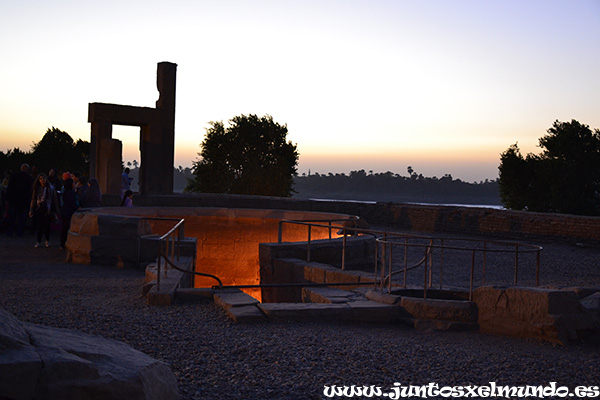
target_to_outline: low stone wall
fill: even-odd
[[[194,195],[188,194],[167,196],[135,196],[134,203],[139,206],[254,208],[262,209],[298,210],[355,215],[365,219],[369,224],[394,227],[401,230],[417,232],[442,232],[473,235],[486,235],[511,239],[536,238],[557,238],[577,242],[591,242],[600,243],[600,217],[577,216],[573,215],[540,213],[477,207],[425,205],[402,203],[367,203],[344,201],[324,201],[254,196],[207,194]],[[106,205],[119,205],[118,196],[106,196],[102,199]]]
[[[157,254],[157,248],[156,237],[149,222],[141,218],[133,216],[124,217],[98,214],[83,210],[73,215],[69,234],[65,245],[68,252],[67,261],[82,264],[97,264],[138,267],[155,259]]]
[[[156,238],[169,230],[181,218],[185,219],[184,228],[186,236],[196,238],[196,271],[218,276],[227,285],[250,285],[259,283],[259,242],[278,242],[279,224],[281,220],[309,220],[348,219],[352,216],[332,213],[266,209],[195,207],[108,207],[78,211],[73,217],[67,245],[72,262],[118,265],[134,264],[139,259],[138,264],[148,263],[155,259],[157,252]],[[305,225],[285,224],[282,229],[282,240],[292,242],[306,240],[308,229]],[[312,227],[311,236],[314,241],[329,237],[329,230],[335,237],[335,231],[326,227]],[[210,287],[216,283],[212,278],[196,277],[195,287]],[[246,291],[260,298],[260,291],[248,288]],[[152,218],[169,218],[174,220],[161,221]]]
[[[598,321],[593,309],[587,310],[578,297],[575,291],[545,289],[522,287],[496,287],[489,286],[478,288],[474,293],[474,300],[478,308],[478,321],[481,331],[512,336],[537,338],[556,343],[563,344],[592,335],[598,327]]]
[[[489,333],[539,339],[558,344],[566,344],[572,341],[597,336],[600,331],[599,311],[600,307],[600,293],[593,290],[561,290],[521,287],[505,287],[483,286],[474,291],[472,301],[447,299],[431,298],[413,297],[419,290],[403,289],[394,289],[391,294],[370,289],[365,295],[368,300],[398,307],[398,313],[394,314],[397,319],[411,322],[416,329],[454,330],[478,330]],[[305,284],[309,283],[326,284],[343,282],[352,284],[341,288],[346,290],[369,287],[373,286],[373,272],[342,270],[329,264],[327,258],[337,259],[332,251],[323,254],[310,262],[303,260],[304,252],[299,252],[298,244],[260,244],[261,282],[266,284],[287,283]],[[263,301],[266,309],[284,309],[290,314],[294,309],[285,307],[280,303],[307,301],[306,292],[312,288],[291,287],[291,288],[263,289]],[[335,299],[324,301],[311,294],[308,301],[323,303],[334,303],[326,312],[341,312],[344,307]],[[361,238],[355,238],[350,245],[356,250],[361,248]],[[337,240],[333,241],[341,249],[341,243]],[[368,283],[366,287],[359,283]]]
[[[358,237],[348,237],[346,243],[346,269],[341,271],[342,249],[342,239],[316,241],[311,244],[311,254],[310,261],[300,261],[307,259],[306,242],[286,243],[282,244],[272,243],[261,243],[259,247],[260,279],[260,284],[301,283],[356,283],[373,282],[371,273],[351,269],[359,266],[372,265],[375,245],[375,239],[371,237],[360,236]],[[302,287],[293,287],[291,288],[262,288],[262,302],[302,302]],[[345,286],[346,289],[354,286]]]

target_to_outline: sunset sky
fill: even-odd
[[[157,99],[156,64],[164,60],[178,64],[177,76],[175,165],[191,166],[210,121],[226,121],[239,114],[273,115],[274,120],[289,127],[288,139],[297,144],[300,154],[299,172],[391,171],[406,176],[407,165],[423,175],[440,177],[447,173],[467,181],[496,179],[500,153],[517,141],[523,152],[539,152],[537,141],[555,121],[577,120],[594,128],[600,128],[600,0],[474,0],[252,1],[152,0],[56,1],[0,1],[0,151],[19,147],[26,151],[52,126],[89,141],[88,102],[99,102],[154,107]],[[124,142],[124,161],[139,160],[137,127],[115,127],[112,136]]]

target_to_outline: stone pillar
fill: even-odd
[[[121,183],[122,143],[120,140],[109,138],[103,138],[100,142],[101,151],[96,162],[98,171],[97,179],[101,190],[103,194],[120,194]]]
[[[157,87],[160,94],[156,104],[156,110],[155,117],[150,126],[142,128],[140,150],[142,159],[141,163],[140,194],[171,194],[173,190],[173,178],[175,131],[175,107],[176,73],[177,64],[162,62],[157,65]]]

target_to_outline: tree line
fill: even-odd
[[[477,204],[500,205],[497,180],[487,180],[476,183],[471,183],[455,179],[449,173],[440,178],[435,177],[426,177],[416,172],[410,166],[406,169],[410,175],[404,176],[391,172],[379,173],[367,172],[363,170],[353,171],[348,175],[343,173],[311,174],[296,177],[294,183],[295,197],[377,201],[417,202],[430,203],[444,203]]]
[[[79,139],[75,141],[67,132],[62,131],[57,128],[53,127],[47,129],[41,140],[33,144],[30,150],[24,151],[17,147],[6,151],[7,152],[0,151],[0,171],[19,171],[20,165],[26,163],[30,165],[33,171],[46,174],[53,168],[61,172],[72,171],[80,171],[83,175],[88,175],[89,165],[90,143],[86,141]]]
[[[569,122],[555,121],[544,136],[539,139],[539,146],[543,151],[539,154],[530,153],[523,157],[516,142],[501,154],[499,170],[500,174],[499,185],[500,193],[503,204],[510,209],[583,215],[600,215],[600,130],[592,128],[573,119]]]
[[[353,171],[348,175],[341,173],[297,175],[298,152],[297,146],[286,140],[287,126],[276,123],[270,116],[243,115],[230,120],[231,125],[226,128],[222,122],[213,122],[200,146],[202,150],[191,168],[174,168],[176,192],[185,186],[187,192],[232,193],[256,195],[310,197],[332,199],[440,203],[483,204],[501,204],[510,209],[531,211],[588,215],[600,215],[600,131],[574,120],[567,122],[556,121],[539,140],[542,153],[522,155],[516,142],[500,155],[499,179],[468,183],[447,174],[440,178],[424,176],[407,167],[408,176],[402,176],[393,172],[375,173],[363,170]],[[53,127],[48,129],[40,141],[33,144],[30,152],[16,148],[0,153],[0,169],[17,171],[22,163],[27,163],[40,172],[46,173],[52,168],[62,171],[79,171],[84,175],[89,174],[90,143],[80,139],[75,141],[65,132]],[[134,176],[138,166],[135,161],[130,166]]]

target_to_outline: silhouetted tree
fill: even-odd
[[[600,211],[600,130],[593,130],[573,119],[570,123],[555,121],[545,136],[539,139],[540,146],[543,150],[540,155],[528,154],[525,158],[521,154],[516,143],[501,154],[499,169],[499,188],[502,201],[506,208],[546,212],[555,212],[585,215],[598,215]]]
[[[230,126],[226,128],[222,122],[212,122],[201,145],[200,159],[194,162],[193,171],[195,178],[189,181],[185,191],[215,193],[244,194],[275,196],[290,196],[293,190],[293,179],[297,172],[298,154],[296,145],[286,141],[287,125],[276,124],[271,116],[258,117],[251,114],[238,116],[230,120]]]
[[[19,171],[21,163],[27,163],[31,164],[32,160],[31,154],[23,151],[19,148],[15,148],[11,150],[9,149],[6,153],[0,152],[0,172],[4,178],[4,171],[10,170],[14,172]]]
[[[41,140],[32,146],[32,163],[38,167],[40,172],[47,173],[50,168],[56,168],[60,171],[79,171],[86,175],[89,170],[89,165],[90,143],[79,139],[76,143],[69,134],[54,127],[48,128]]]

